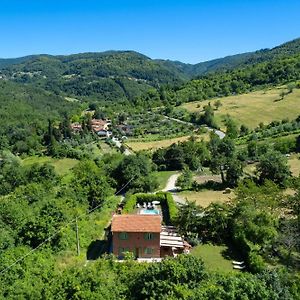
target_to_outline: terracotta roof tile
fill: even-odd
[[[157,215],[131,215],[127,214],[129,215],[114,215],[112,221],[112,232],[161,232],[161,216]]]

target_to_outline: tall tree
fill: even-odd
[[[261,157],[258,165],[257,166],[257,172],[259,176],[260,181],[264,182],[264,181],[268,179],[271,180],[280,185],[285,185],[287,180],[291,175],[290,167],[289,167],[287,158],[280,153],[281,152],[273,151],[268,151],[266,154]]]

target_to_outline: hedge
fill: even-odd
[[[174,200],[171,194],[166,192],[159,192],[155,194],[141,194],[143,193],[131,195],[127,198],[125,200],[125,204],[122,212],[126,214],[127,213],[131,213],[133,212],[135,208],[137,203],[142,204],[145,202],[160,201],[163,217],[163,222],[168,225],[173,224],[177,216],[178,210],[178,209]]]

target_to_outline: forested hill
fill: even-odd
[[[271,49],[259,50],[259,51],[235,55],[193,65],[175,61],[163,60],[153,60],[146,56],[133,51],[110,51],[99,53],[86,53],[63,56],[36,55],[12,59],[0,59],[0,78],[20,83],[32,84],[58,95],[69,96],[79,99],[87,99],[91,101],[130,102],[135,104],[148,102],[159,103],[164,97],[159,89],[164,86],[180,88],[180,92],[176,96],[180,102],[184,101],[200,100],[212,97],[244,92],[255,86],[267,84],[276,84],[291,80],[298,79],[298,56],[300,52],[300,38]],[[188,81],[192,78],[197,78],[201,81]],[[290,65],[292,56],[295,61]]]
[[[28,148],[35,149],[36,147],[40,147],[41,140],[40,138],[43,134],[47,125],[48,119],[55,120],[61,120],[65,114],[71,115],[79,107],[78,103],[66,101],[62,97],[46,91],[40,88],[29,85],[21,85],[21,84],[8,81],[0,81],[0,148],[4,149],[12,146],[16,152],[23,151]]]
[[[264,49],[253,52],[244,53],[240,54],[232,55],[196,64],[185,64],[180,62],[174,61],[164,60],[166,61],[160,60],[161,63],[169,68],[174,68],[179,71],[183,73],[190,78],[199,76],[204,75],[218,71],[226,71],[231,70],[237,68],[244,67],[253,64],[272,60],[276,58],[280,58],[300,53],[300,38],[299,38],[270,49]]]
[[[99,100],[109,100],[113,101],[132,100],[139,97],[147,92],[159,87],[160,84],[169,84],[171,85],[181,83],[187,78],[183,72],[178,71],[173,68],[169,68],[141,54],[131,51],[110,51],[101,53],[88,53],[65,56],[59,56],[39,55],[21,59],[21,64],[18,60],[4,61],[0,62],[1,72],[3,76],[7,79],[23,83],[32,83],[51,91],[77,97],[93,97]]]
[[[275,48],[269,51],[264,51],[259,55],[254,56],[246,62],[237,67],[230,70],[226,69],[207,74],[190,81],[180,87],[172,97],[178,102],[187,102],[197,100],[203,100],[213,98],[239,94],[248,92],[257,89],[264,89],[265,87],[279,85],[297,81],[300,79],[300,40]]]

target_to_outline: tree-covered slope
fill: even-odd
[[[296,81],[300,79],[300,54],[295,55],[277,56],[260,63],[249,64],[229,71],[221,71],[206,75],[190,81],[182,86],[182,87],[176,90],[174,98],[177,102],[185,102],[209,99],[215,97],[234,95],[248,92],[254,89],[261,89],[267,86],[272,86]]]
[[[225,57],[193,65],[176,61],[164,60],[153,60],[142,54],[132,51],[110,51],[99,53],[86,53],[63,56],[36,55],[13,59],[0,59],[0,76],[10,80],[22,83],[32,83],[54,93],[77,97],[88,97],[98,101],[128,101],[136,103],[148,93],[151,93],[162,85],[179,86],[189,79],[210,74],[209,81],[214,82],[220,76],[224,78],[228,77],[224,72],[230,71],[239,73],[241,69],[256,68],[257,64],[266,63],[275,64],[279,61],[300,54],[300,38],[271,49],[267,49]],[[208,83],[206,94],[211,94],[211,88]],[[265,70],[258,68],[260,78]],[[274,81],[279,81],[275,78],[282,74],[274,74]],[[237,81],[234,77],[226,80]]]
[[[167,60],[165,61],[159,61],[169,68],[174,68],[180,72],[191,78],[194,77],[204,75],[215,72],[232,70],[236,68],[245,67],[245,66],[263,62],[272,60],[277,58],[281,58],[293,55],[300,53],[300,39],[295,39],[295,40],[288,42],[274,48],[270,49],[264,49],[253,52],[244,53],[240,54],[232,55],[196,64],[185,64],[180,62]]]
[[[11,63],[8,66],[3,60],[1,72],[6,78],[15,81],[25,83],[34,83],[48,90],[78,97],[90,96],[100,100],[132,100],[140,96],[154,87],[158,88],[160,84],[169,84],[182,83],[186,77],[178,71],[173,68],[169,68],[141,54],[131,51],[109,51],[101,53],[88,53],[65,56],[53,56],[45,55],[33,56],[24,60],[20,63]]]
[[[64,114],[72,114],[79,104],[67,101],[63,98],[39,88],[7,81],[0,80],[0,148],[5,148],[9,146],[16,146],[15,143],[20,141],[24,141],[32,143],[32,147],[35,148],[34,144],[40,144],[40,138],[47,126],[47,119],[60,120]]]

